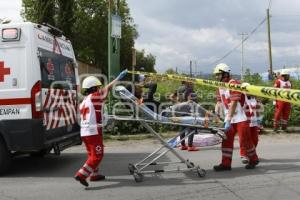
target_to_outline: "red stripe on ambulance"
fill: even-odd
[[[13,99],[0,99],[0,105],[20,105],[27,104],[31,104],[31,98],[15,98]]]

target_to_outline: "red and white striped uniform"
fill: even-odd
[[[261,108],[260,103],[258,103],[255,97],[249,96],[248,97],[245,93],[245,103],[244,107],[248,120],[250,128],[250,138],[254,146],[257,147],[258,143],[259,127],[258,121],[260,113],[259,112]],[[244,147],[240,146],[240,156],[243,157],[247,157],[246,149]]]
[[[292,86],[290,81],[284,81],[280,79],[277,79],[275,82],[274,87],[279,88],[283,88],[290,89]]]
[[[86,162],[82,168],[78,171],[76,175],[84,179],[88,178],[89,176],[93,177],[98,175],[98,167],[103,157],[104,150],[102,134],[102,128],[104,100],[107,98],[107,90],[101,90],[89,95],[84,99],[80,106],[81,118],[81,134],[82,140],[86,147],[88,154],[88,158]]]
[[[238,101],[237,103],[237,107],[235,113],[232,118],[231,121],[232,124],[241,122],[246,121],[247,121],[247,118],[244,109],[241,107],[244,105],[245,99],[244,95],[239,92],[234,91],[227,89],[219,88],[217,91],[217,100],[222,102],[223,107],[225,116],[225,121],[227,121],[229,109],[230,107],[231,101]],[[230,84],[239,84],[239,82],[233,79],[228,82]]]
[[[225,89],[220,88],[217,92],[217,99],[221,101],[224,108],[225,114],[225,121],[227,121],[229,116],[228,117],[229,111],[232,101],[237,101],[237,106],[234,115],[232,116],[230,129],[226,133],[227,139],[222,141],[222,165],[227,166],[231,166],[235,134],[238,133],[239,137],[240,146],[246,150],[246,153],[249,158],[251,162],[257,161],[258,159],[255,148],[250,138],[250,130],[249,125],[246,114],[243,108],[245,101],[245,97],[242,93]],[[232,79],[227,83],[232,84],[239,84],[238,81]]]
[[[102,134],[102,131],[98,131],[101,130],[102,126],[103,107],[105,96],[99,92],[95,92],[95,93],[88,95],[83,101],[80,106],[81,120],[81,137],[90,136],[101,134]]]
[[[259,116],[260,105],[257,101],[255,97],[250,97],[246,95],[245,96],[245,103],[244,107],[246,114],[247,117],[249,122],[249,126],[252,127],[258,126],[258,123],[257,123]]]
[[[279,127],[279,121],[281,120],[282,129],[286,129],[291,109],[291,105],[290,103],[277,100],[276,103],[275,107],[274,122],[274,129],[278,129]],[[279,88],[281,88],[290,89],[292,86],[290,81],[284,81],[280,79],[277,79],[275,82],[274,87]]]

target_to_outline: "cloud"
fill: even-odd
[[[135,21],[138,25],[138,29],[140,36],[136,42],[136,47],[145,49],[146,51],[155,55],[157,59],[156,69],[161,72],[169,68],[173,68],[177,67],[183,71],[189,70],[189,62],[192,60],[197,62],[197,71],[210,72],[213,66],[212,63],[223,56],[241,42],[241,38],[240,33],[244,32],[248,33],[256,27],[266,15],[266,11],[269,1],[265,0],[242,1],[238,0],[218,0],[214,1],[206,0],[197,1],[191,0],[182,1],[178,0],[161,1],[157,0],[148,1],[132,0],[128,0],[132,15]],[[298,26],[300,19],[300,14],[297,8],[300,8],[300,1],[294,0],[281,1],[277,0],[273,0],[271,11],[272,16],[271,22],[273,53],[273,62],[274,68],[279,68],[285,65],[291,65],[300,64],[299,50],[300,40],[300,26]],[[255,72],[262,72],[267,70],[268,65],[268,49],[266,27],[265,23],[244,43],[245,65]],[[232,66],[234,73],[240,73],[241,53],[241,48],[238,48],[229,56],[222,61]]]
[[[149,1],[133,0],[127,0],[133,17],[137,25],[140,36],[136,42],[137,48],[146,50],[146,52],[151,53],[156,56],[157,60],[156,69],[162,73],[169,68],[178,68],[183,71],[189,70],[189,63],[191,59],[194,63],[194,71],[210,72],[213,66],[212,63],[220,58],[241,42],[241,37],[239,34],[243,32],[248,33],[266,16],[266,9],[270,0],[253,0],[249,1],[235,0],[203,0],[199,1],[193,0],[153,0]],[[271,10],[271,21],[272,41],[273,63],[275,69],[284,66],[291,66],[300,65],[300,25],[300,14],[299,10],[300,4],[300,0],[273,0]],[[255,72],[259,72],[266,71],[268,66],[268,49],[266,27],[264,23],[251,38],[244,43],[245,65]],[[1,7],[0,18],[8,18],[18,22],[22,20],[20,13],[22,0],[1,0]],[[229,56],[222,61],[232,66],[234,72],[239,74],[241,59],[241,48],[238,48]]]
[[[0,18],[6,18],[10,19],[14,22],[18,22],[22,21],[22,19],[20,15],[21,8],[22,4],[22,0],[2,0],[1,3],[1,7]]]

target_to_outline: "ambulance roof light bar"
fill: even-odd
[[[63,31],[47,23],[42,23],[42,25],[46,26],[50,29],[48,29],[49,33],[50,33],[55,36],[58,37],[62,37],[63,35]]]
[[[19,41],[20,39],[21,33],[21,29],[19,28],[3,28],[1,32],[2,42],[4,42]]]

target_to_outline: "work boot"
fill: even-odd
[[[278,128],[274,128],[273,131],[275,133],[279,133],[279,129]]]
[[[193,147],[188,147],[188,151],[199,151],[199,148],[192,146]]]
[[[245,169],[253,169],[259,164],[259,160],[255,160],[257,161],[250,161],[245,167]]]
[[[248,164],[249,162],[248,158],[245,156],[241,156],[241,160],[242,164]]]
[[[282,128],[282,131],[285,133],[290,133],[290,131],[286,128]]]
[[[87,179],[81,178],[81,177],[77,175],[77,176],[74,177],[76,181],[78,181],[83,185],[86,187],[90,186],[89,185],[87,181],[85,180]]]
[[[90,181],[93,182],[98,181],[105,180],[105,176],[100,174],[99,175],[93,176],[90,177]]]
[[[213,168],[214,170],[218,172],[221,171],[230,171],[231,170],[231,166],[226,166],[222,164],[218,164],[220,165],[215,165]]]
[[[183,150],[187,150],[189,148],[185,145],[181,145],[180,149]]]

